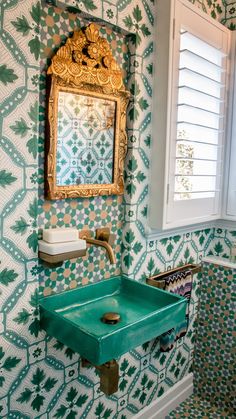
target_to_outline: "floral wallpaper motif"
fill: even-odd
[[[134,416],[138,411],[158,397],[191,370],[199,280],[195,278],[190,314],[191,323],[188,334],[178,342],[169,354],[160,353],[158,339],[144,344],[121,357],[119,391],[111,397],[106,397],[99,391],[99,378],[94,368],[86,369],[82,368],[79,355],[44,334],[39,325],[38,296],[45,295],[121,273],[121,254],[123,270],[138,280],[143,280],[145,276],[186,262],[199,261],[204,253],[228,254],[232,234],[226,230],[217,231],[214,237],[214,229],[207,229],[163,239],[159,241],[145,239],[144,230],[147,220],[148,175],[151,137],[152,57],[153,47],[154,4],[152,0],[133,1],[129,0],[80,0],[48,1],[50,6],[43,6],[38,0],[2,0],[0,7],[1,22],[0,33],[1,54],[0,83],[2,98],[0,109],[1,120],[0,187],[1,194],[0,253],[0,418],[69,418],[84,417],[125,419]],[[91,199],[50,202],[43,200],[43,165],[45,64],[53,49],[59,46],[81,21],[91,17],[105,20],[108,24],[106,29],[102,27],[101,31],[109,40],[123,69],[127,84],[132,94],[128,114],[128,126],[129,140],[125,172],[125,206],[120,197],[102,197]],[[91,249],[82,261],[68,261],[60,268],[49,270],[36,262],[38,228],[60,225],[94,228],[101,225],[109,225],[117,235],[116,248],[117,264],[111,268],[103,251]],[[234,10],[235,3],[196,1],[196,5],[211,13],[215,10],[216,18],[232,27],[235,21]],[[58,6],[68,9],[63,12]],[[42,74],[40,78],[39,59]],[[36,159],[39,150],[39,164]]]

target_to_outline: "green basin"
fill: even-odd
[[[95,365],[99,365],[116,358],[143,343],[156,337],[183,322],[185,318],[187,300],[179,296],[124,277],[115,277],[108,280],[104,280],[98,283],[92,284],[62,293],[40,299],[41,326],[47,333],[75,351]],[[114,325],[102,323],[101,318],[105,312],[118,312],[121,317],[121,321]]]

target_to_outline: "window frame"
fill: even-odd
[[[223,201],[222,208],[222,219],[236,221],[236,164],[233,163],[236,162],[236,122],[234,116],[236,109],[236,31],[232,32],[231,47],[231,66],[230,73],[229,90],[228,113],[228,121],[227,140],[225,160],[224,187]]]
[[[212,205],[212,198],[177,201],[183,204],[173,206],[174,188],[174,183],[170,178],[173,174],[173,166],[175,169],[175,156],[173,159],[173,147],[171,141],[176,148],[178,83],[179,45],[180,36],[176,35],[180,27],[183,14],[190,15],[184,26],[190,33],[201,38],[204,30],[205,38],[210,39],[212,45],[218,45],[222,37],[226,37],[226,54],[228,55],[230,48],[230,41],[231,31],[197,8],[186,0],[168,0],[164,5],[158,2],[157,7],[157,31],[156,60],[154,64],[154,79],[153,130],[153,143],[151,169],[151,179],[149,213],[149,223],[151,229],[165,230],[219,219],[221,215],[221,201],[223,180],[222,176],[218,185],[219,191]],[[227,57],[226,68],[226,93],[227,89],[229,64]],[[222,158],[220,162],[223,175],[223,163],[224,151],[222,151]],[[227,99],[226,98],[224,109],[225,115]],[[225,134],[221,143],[225,142]],[[211,24],[212,32],[208,30]],[[162,69],[158,67],[161,61]],[[170,52],[166,55],[167,47]],[[159,46],[163,39],[163,45]],[[180,217],[176,221],[176,215]],[[155,75],[157,68],[157,78]]]

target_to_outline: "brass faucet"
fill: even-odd
[[[100,228],[96,230],[96,238],[92,238],[91,235],[91,231],[89,230],[82,230],[79,234],[80,238],[86,240],[86,243],[92,245],[102,247],[106,249],[109,259],[111,264],[115,264],[116,262],[115,256],[112,247],[113,243],[114,245],[115,235],[110,233],[110,229],[105,227],[104,228]]]

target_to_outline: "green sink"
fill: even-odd
[[[185,299],[177,295],[119,276],[62,293],[40,299],[41,326],[49,335],[54,337],[67,346],[95,365],[100,365],[123,354],[145,342],[158,336],[184,321],[187,303]],[[108,312],[117,312],[121,318],[117,324],[107,324],[101,321],[102,316]]]

